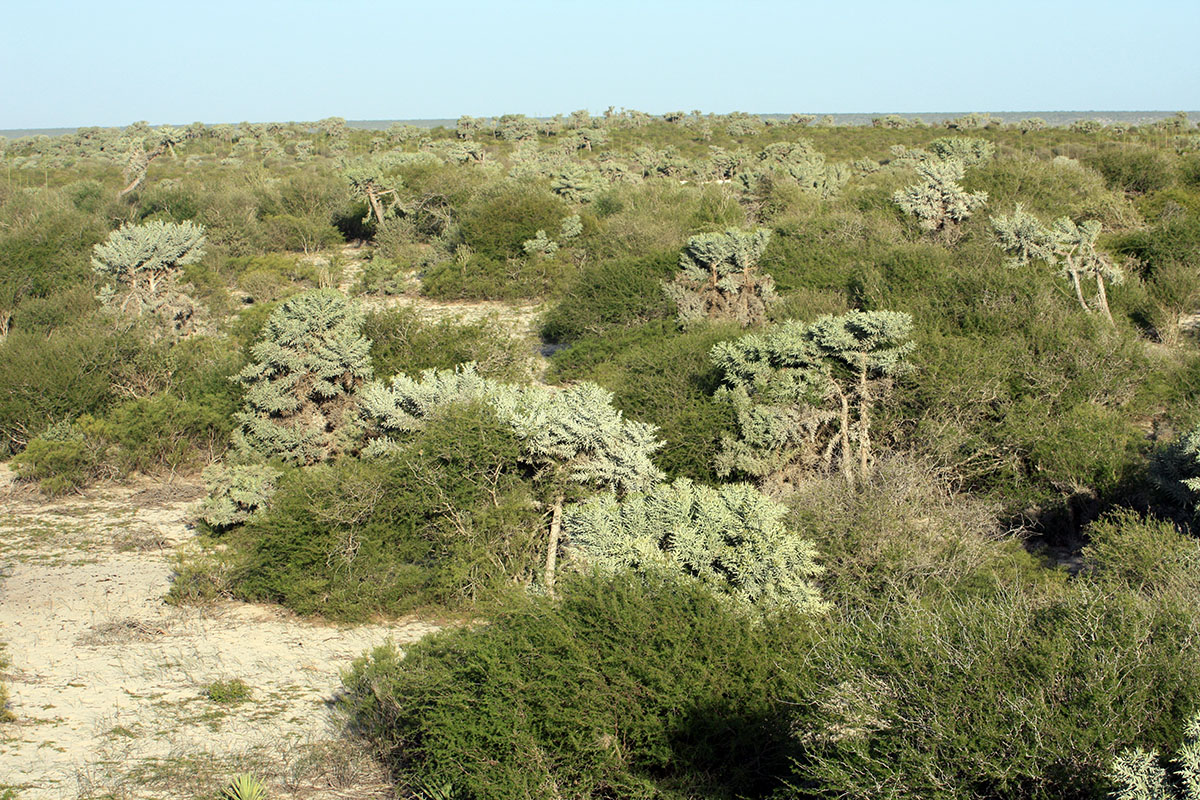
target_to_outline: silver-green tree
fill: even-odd
[[[953,159],[927,161],[917,165],[916,170],[922,182],[894,192],[893,200],[904,212],[916,218],[921,229],[933,233],[949,232],[956,225],[968,219],[973,211],[986,203],[987,196],[985,192],[968,193],[958,183],[964,176],[964,167],[961,161]]]
[[[748,232],[732,228],[723,233],[700,234],[689,239],[680,257],[681,272],[665,286],[668,295],[677,304],[680,322],[687,326],[704,319],[723,319],[736,320],[744,327],[765,321],[768,305],[775,300],[773,278],[757,268],[769,242],[771,231],[765,227]]]
[[[742,168],[738,177],[749,191],[760,191],[766,183],[779,182],[795,183],[806,191],[824,198],[830,197],[837,193],[849,178],[849,171],[843,164],[827,164],[824,155],[814,149],[807,140],[799,140],[795,142],[780,142],[767,146]]]
[[[426,418],[453,402],[481,402],[493,409],[501,421],[510,426],[521,443],[522,461],[534,471],[535,480],[549,497],[550,518],[543,583],[552,591],[560,545],[563,506],[572,488],[611,489],[622,494],[650,487],[664,476],[650,458],[663,444],[655,439],[656,427],[626,419],[612,405],[612,393],[587,381],[559,391],[542,385],[521,385],[496,381],[480,376],[471,363],[452,370],[426,370],[416,379],[400,373],[387,384],[377,381],[365,386],[361,394],[362,415],[373,443],[364,451],[369,455],[384,455],[395,448],[395,438],[422,427]]]
[[[272,467],[262,464],[231,465],[225,464],[213,464],[203,470],[202,475],[208,495],[199,508],[199,517],[214,529],[225,529],[241,524],[266,506],[275,491],[277,480],[281,473]]]
[[[106,241],[94,246],[91,264],[94,272],[106,282],[100,297],[107,302],[118,303],[121,311],[136,310],[138,314],[158,309],[173,291],[173,285],[181,267],[198,262],[204,255],[205,234],[203,227],[189,221],[178,223],[154,221],[140,225],[125,225],[110,234]]]
[[[310,465],[356,449],[360,438],[357,410],[357,390],[372,374],[369,341],[361,334],[362,314],[358,307],[335,289],[321,289],[290,297],[268,317],[261,339],[252,348],[253,361],[234,379],[245,388],[245,408],[235,415],[234,445],[244,456],[277,459],[287,464]]]
[[[853,481],[850,418],[850,398],[833,379],[830,365],[810,339],[805,324],[791,319],[765,331],[716,344],[710,352],[710,361],[721,373],[722,383],[714,395],[716,401],[731,406],[738,436],[724,436],[715,464],[722,478],[734,474],[745,475],[770,484],[788,484],[810,469],[832,470],[835,457],[848,481]]]
[[[987,140],[970,137],[942,137],[929,142],[928,149],[936,158],[946,161],[959,161],[965,167],[971,167],[984,163],[990,159],[994,153],[995,148],[993,144]]]
[[[787,509],[746,484],[728,484],[714,489],[682,479],[618,498],[614,493],[603,494],[568,508],[564,528],[571,549],[593,565],[606,569],[660,570],[689,576],[738,601],[767,612],[785,609],[814,613],[826,608],[812,580],[822,572],[812,543],[784,527]]]
[[[374,156],[367,156],[344,162],[342,169],[343,176],[350,186],[354,194],[367,200],[370,210],[370,215],[374,216],[377,224],[383,224],[385,211],[385,200],[390,197],[394,200],[402,182],[399,177],[386,175],[388,164],[385,158]]]
[[[912,369],[907,358],[915,346],[910,340],[913,319],[907,313],[884,311],[854,311],[838,316],[825,316],[808,325],[789,320],[763,332],[716,344],[709,357],[720,371],[723,383],[715,397],[732,405],[739,436],[724,438],[716,466],[722,475],[739,473],[772,483],[788,483],[809,469],[832,470],[835,460],[847,482],[855,482],[854,460],[858,462],[858,478],[867,478],[871,459],[870,429],[872,409],[888,382]]]
[[[145,180],[150,163],[160,156],[167,152],[175,153],[174,146],[184,140],[185,134],[183,130],[170,126],[163,126],[150,133],[143,133],[141,126],[135,125],[126,130],[130,137],[130,142],[126,156],[124,175],[128,183],[117,195],[123,197],[138,188]]]
[[[1092,310],[1084,296],[1081,283],[1081,277],[1090,277],[1095,280],[1097,288],[1096,303],[1108,321],[1114,323],[1108,302],[1105,280],[1118,285],[1124,280],[1124,273],[1108,256],[1097,249],[1096,244],[1102,228],[1100,221],[1092,220],[1076,223],[1068,217],[1060,217],[1048,227],[1017,203],[1012,215],[998,215],[991,219],[996,245],[1010,255],[1008,266],[1024,266],[1033,261],[1040,261],[1051,266],[1059,266],[1061,275],[1070,279],[1077,301],[1086,312]]]
[[[913,368],[907,358],[916,347],[911,340],[913,321],[911,315],[904,312],[886,311],[852,311],[838,316],[828,315],[820,318],[809,326],[807,336],[825,357],[848,371],[856,394],[858,419],[857,434],[861,478],[866,479],[871,458],[870,425],[872,406],[877,396],[873,381],[888,380],[905,374]]]

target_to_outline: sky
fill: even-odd
[[[1175,110],[1200,108],[1200,0],[1078,1],[929,2],[726,0],[539,0],[527,2],[333,0],[164,2],[46,0],[35,4],[0,0],[0,129],[125,125],[136,120],[164,123],[314,120],[331,115],[352,119],[435,119],[520,113],[540,117],[585,108],[596,114],[611,106],[651,112],[856,113],[991,111]]]

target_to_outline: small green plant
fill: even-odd
[[[212,702],[223,705],[235,705],[250,700],[252,695],[251,687],[239,678],[217,680],[204,687],[204,696]]]
[[[223,790],[221,796],[223,800],[265,800],[267,795],[266,786],[261,780],[248,774],[237,774]]]

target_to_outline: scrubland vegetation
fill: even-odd
[[[348,666],[342,704],[350,730],[388,766],[401,796],[427,798],[1196,798],[1200,641],[1200,133],[1184,115],[1141,126],[1007,124],[979,114],[931,125],[885,116],[868,128],[835,127],[813,118],[611,112],[602,117],[461,119],[456,128],[350,129],[341,121],[93,130],[0,143],[0,449],[24,482],[51,496],[138,474],[202,473],[210,495],[196,510],[203,548],[180,561],[171,599],[182,604],[220,596],[280,603],[302,614],[349,622],[419,612],[457,621],[403,654],[386,645]],[[501,319],[431,321],[413,303],[537,302],[540,315],[534,337]]]

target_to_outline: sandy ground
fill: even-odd
[[[175,550],[193,538],[186,519],[201,489],[190,482],[105,488],[55,502],[11,488],[11,473],[0,465],[0,636],[11,664],[5,672],[16,722],[0,723],[0,788],[17,787],[19,798],[180,797],[212,796],[235,772],[252,772],[269,780],[272,797],[365,797],[387,795],[386,782],[362,748],[345,739],[329,703],[340,686],[339,674],[353,658],[390,638],[401,644],[414,641],[434,628],[417,621],[341,628],[297,619],[278,608],[230,602],[202,608],[166,605]],[[250,685],[251,699],[235,704],[213,702],[205,693],[210,683],[236,679]]]

